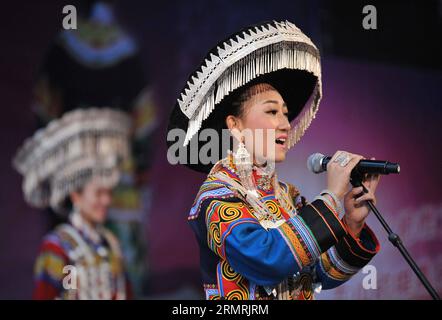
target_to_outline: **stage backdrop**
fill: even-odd
[[[442,203],[440,192],[442,150],[440,138],[442,92],[440,88],[442,77],[440,70],[422,69],[331,57],[324,54],[323,59],[324,96],[318,115],[304,137],[289,154],[288,160],[278,168],[280,178],[297,185],[307,199],[311,199],[325,187],[325,174],[315,176],[306,169],[306,159],[313,151],[331,155],[338,149],[401,163],[401,174],[382,177],[378,192],[378,207],[394,230],[399,233],[411,253],[438,291],[442,292],[442,237],[441,232]],[[149,2],[137,0],[119,2],[119,14],[139,42],[152,84],[155,88],[161,122],[157,131],[152,179],[154,191],[152,209],[147,223],[152,294],[168,297],[195,298],[202,294],[199,276],[199,255],[197,245],[186,219],[190,207],[204,176],[182,167],[168,165],[166,158],[165,128],[168,115],[188,75],[203,57],[207,49],[227,35],[248,24],[271,19],[288,19],[294,21],[319,44],[321,37],[319,23],[321,14],[320,1],[293,1],[267,2],[245,1],[237,2],[194,0],[191,5],[186,2]],[[4,3],[1,22],[9,27],[0,28],[2,43],[0,66],[0,81],[2,105],[0,120],[0,144],[2,148],[0,162],[0,298],[30,298],[32,290],[32,268],[41,239],[46,231],[44,214],[25,205],[21,191],[21,179],[11,166],[11,158],[24,139],[32,134],[35,125],[29,109],[36,72],[52,39],[60,29],[62,6],[70,1],[30,2],[18,7],[10,3]],[[362,285],[365,274],[359,274],[338,289],[318,294],[319,299],[429,298],[427,294],[395,248],[389,243],[377,220],[370,216],[369,224],[375,231],[381,243],[381,251],[370,264],[377,275],[376,289],[365,290]],[[428,52],[428,59],[439,59]]]

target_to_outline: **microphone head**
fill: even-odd
[[[307,160],[307,166],[310,171],[317,174],[318,173],[320,173],[324,171],[322,167],[322,160],[325,156],[323,154],[319,153],[314,153],[309,156]]]

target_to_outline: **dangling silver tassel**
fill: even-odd
[[[219,102],[231,92],[243,86],[260,75],[269,73],[286,68],[300,70],[305,70],[315,75],[318,79],[317,86],[313,95],[313,101],[307,113],[303,113],[299,126],[293,133],[294,135],[292,140],[293,144],[298,141],[310,124],[316,113],[322,93],[321,88],[321,71],[319,58],[308,52],[299,50],[295,44],[280,43],[276,43],[257,50],[233,64],[223,72],[212,86],[204,97],[199,107],[196,107],[190,119],[184,142],[184,147],[188,144],[192,138],[200,129],[203,121],[208,117]]]
[[[256,197],[257,193],[253,179],[252,171],[253,169],[253,164],[252,159],[250,154],[246,148],[244,143],[241,141],[238,146],[237,150],[233,154],[233,158],[236,168],[238,176],[240,179],[243,186],[247,191],[253,193]]]
[[[288,141],[288,147],[289,149],[295,145],[301,138],[315,117],[318,110],[322,94],[322,89],[319,82],[315,88],[311,98],[310,106],[306,107],[302,112],[302,113],[298,115],[294,121],[294,125],[289,134]]]

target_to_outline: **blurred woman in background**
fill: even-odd
[[[35,287],[33,298],[38,299],[127,299],[131,295],[124,267],[122,254],[117,238],[103,226],[112,198],[112,188],[118,183],[120,175],[120,164],[128,157],[130,128],[130,119],[122,112],[104,108],[98,109],[91,108],[74,110],[51,122],[24,143],[14,160],[15,167],[24,176],[23,189],[26,201],[32,206],[42,208],[50,206],[54,211],[68,217],[68,222],[58,226],[44,238],[35,265]]]

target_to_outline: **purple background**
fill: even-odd
[[[332,155],[338,149],[401,163],[401,174],[382,178],[378,190],[378,207],[394,230],[400,234],[412,255],[438,291],[442,292],[442,235],[438,231],[442,226],[442,204],[439,185],[442,176],[440,168],[442,152],[440,147],[441,99],[441,72],[430,68],[408,67],[341,57],[324,54],[323,59],[323,74],[324,96],[319,113],[304,137],[290,153],[287,161],[279,167],[279,177],[295,184],[309,200],[325,187],[325,175],[313,175],[306,170],[305,160],[313,151]],[[151,293],[156,296],[173,297],[174,292],[188,292],[189,298],[199,291],[198,248],[186,220],[188,210],[204,177],[183,167],[169,165],[166,160],[165,131],[167,117],[188,75],[202,58],[206,50],[228,34],[245,25],[264,20],[286,18],[296,23],[315,40],[321,36],[314,22],[319,13],[312,4],[308,6],[298,1],[289,1],[274,5],[245,1],[238,5],[221,1],[198,1],[157,4],[153,8],[141,1],[119,3],[120,16],[139,42],[152,83],[155,87],[157,103],[162,120],[156,139],[157,144],[153,172],[154,200],[148,226],[151,272]],[[32,2],[18,6],[7,5],[2,12],[0,75],[1,100],[0,133],[1,154],[0,165],[0,299],[27,299],[31,297],[33,264],[40,241],[45,231],[45,218],[41,213],[28,207],[23,201],[20,176],[11,168],[11,158],[24,139],[32,134],[33,126],[30,105],[35,74],[48,46],[60,27],[62,2]],[[382,249],[370,264],[376,267],[378,280],[377,290],[363,290],[362,285],[363,274],[358,274],[350,282],[336,290],[322,293],[317,298],[429,298],[394,247],[387,241],[386,235],[375,218],[370,216],[369,223],[378,235]],[[426,163],[437,169],[428,170]]]

